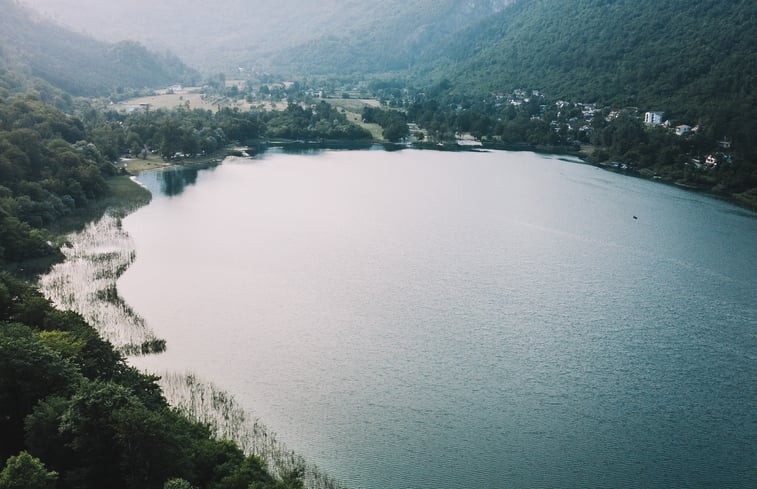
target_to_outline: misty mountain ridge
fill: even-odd
[[[240,67],[246,70],[268,70],[295,75],[354,72],[374,73],[409,68],[434,44],[450,41],[453,35],[477,20],[501,11],[516,0],[388,0],[380,2],[364,0],[304,2],[300,0],[261,0],[253,2],[241,0],[219,0],[212,5],[196,0],[177,2],[151,2],[144,0],[117,2],[99,0],[24,0],[34,9],[70,28],[109,42],[134,39],[156,50],[170,50],[194,67],[207,71],[232,73]]]
[[[4,14],[0,18],[0,49],[2,67],[40,78],[59,88],[72,94],[89,96],[106,94],[117,88],[141,88],[163,86],[179,82],[189,82],[198,78],[198,73],[188,67],[174,55],[153,53],[140,44],[133,41],[110,43],[95,40],[83,34],[73,32],[42,17],[14,0],[0,0],[0,8]]]

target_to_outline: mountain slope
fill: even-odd
[[[469,0],[462,2],[455,0],[413,1],[392,0],[379,3],[370,1],[348,22],[342,19],[344,26],[328,35],[316,38],[283,51],[276,55],[279,61],[305,73],[350,73],[370,74],[408,69],[427,57],[440,46],[455,43],[457,36],[472,24],[504,10],[514,0]]]
[[[98,0],[23,0],[38,11],[78,30],[89,32],[100,39],[111,41],[135,39],[155,49],[170,49],[195,66],[214,71],[221,70],[228,74],[240,67],[247,69],[269,69],[297,74],[373,72],[406,68],[415,62],[428,45],[447,40],[450,35],[474,21],[498,11],[514,0],[387,0],[380,2],[369,0],[322,0],[318,2],[304,2],[300,0],[218,0],[212,3],[194,0],[155,2],[148,0],[121,2]]]
[[[660,103],[667,100],[684,101],[694,97],[704,100],[723,93],[733,97],[747,97],[753,95],[757,73],[757,4],[751,1],[723,2],[716,0],[658,2],[653,0],[578,0],[570,2],[551,0],[522,0],[513,8],[479,24],[456,40],[456,47],[449,46],[447,62],[427,63],[419,73],[438,76],[443,74],[461,86],[461,90],[498,90],[517,87],[539,88],[557,95],[572,96],[587,100],[602,99],[620,104],[641,105]]]
[[[19,69],[45,80],[57,87],[76,95],[90,95],[110,93],[116,87],[135,88],[156,87],[178,82],[186,82],[198,75],[173,55],[156,55],[137,43],[124,41],[116,44],[106,43],[69,31],[37,17],[29,10],[13,0],[0,0],[0,9],[4,13],[0,19],[0,54],[5,67]]]

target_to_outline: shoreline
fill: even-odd
[[[136,258],[136,246],[121,224],[123,218],[150,202],[142,197],[147,190],[133,175],[117,177],[142,191],[120,193],[98,219],[90,220],[80,229],[59,235],[63,259],[37,278],[36,284],[43,295],[60,309],[77,312],[133,366],[131,359],[144,355],[160,354],[166,349],[166,341],[158,338],[143,318],[136,313],[118,294],[116,282]],[[215,438],[233,440],[245,453],[258,456],[265,462],[272,474],[279,477],[296,469],[301,471],[305,489],[345,489],[345,486],[289,448],[250,411],[239,405],[232,394],[207,381],[199,380],[194,374],[171,371],[153,372],[142,370],[147,374],[160,376],[158,383],[168,403],[190,419],[207,424]],[[197,164],[208,165],[207,161]]]
[[[627,163],[608,161],[599,162],[592,159],[592,154],[596,148],[592,147],[555,146],[533,145],[526,143],[507,143],[485,142],[478,146],[461,145],[456,142],[436,143],[424,141],[417,141],[409,143],[392,143],[381,140],[303,140],[265,139],[248,141],[245,145],[231,145],[210,155],[171,161],[159,159],[153,155],[146,160],[131,159],[126,161],[147,162],[130,169],[125,165],[124,170],[128,175],[136,176],[143,171],[181,167],[188,167],[221,164],[228,156],[251,157],[265,153],[273,149],[295,152],[306,152],[314,150],[363,150],[377,148],[387,151],[395,151],[403,149],[415,149],[424,151],[467,152],[495,151],[528,152],[545,155],[568,156],[580,159],[582,163],[615,173],[669,185],[685,190],[707,195],[753,212],[757,212],[757,188],[738,193],[728,193],[718,189],[720,184],[712,184],[704,185],[670,178],[668,175],[661,175],[651,168],[636,169]]]
[[[552,155],[560,157],[571,157],[579,159],[581,163],[615,173],[676,187],[685,190],[705,195],[724,201],[751,212],[757,212],[757,189],[739,193],[728,193],[717,190],[718,185],[706,186],[673,179],[657,174],[654,170],[646,168],[639,170],[634,169],[632,165],[611,161],[603,162],[593,161],[586,147],[577,148],[562,146],[535,146],[525,143],[510,144],[498,143],[485,143],[480,146],[461,145],[455,142],[442,143],[416,142],[403,144],[378,141],[366,144],[362,142],[344,141],[284,141],[259,141],[254,148],[251,144],[247,150],[251,156],[264,153],[273,148],[282,148],[286,151],[333,150],[357,150],[379,148],[389,152],[405,149],[413,149],[423,151],[462,152],[502,151],[519,152],[531,152],[542,155]]]
[[[136,252],[127,233],[121,229],[120,220],[149,202],[143,199],[131,200],[123,196],[139,196],[141,192],[121,194],[122,201],[98,220],[87,225],[84,230],[73,234],[88,234],[98,237],[101,241],[84,239],[82,243],[65,236],[73,253],[65,255],[65,260],[60,264],[61,268],[80,266],[95,274],[78,279],[91,283],[91,287],[84,292],[90,304],[109,311],[114,307],[131,316],[128,321],[119,320],[117,324],[126,324],[136,336],[101,328],[103,318],[111,318],[111,313],[98,312],[92,317],[85,316],[105,339],[120,341],[121,352],[127,354],[127,359],[135,355],[159,353],[161,349],[145,349],[141,347],[145,341],[159,341],[141,318],[117,295],[116,282],[118,278],[134,260]],[[282,444],[275,442],[275,434],[267,430],[258,419],[237,405],[232,395],[216,387],[211,383],[198,381],[191,373],[183,374],[172,372],[162,374],[161,388],[171,404],[194,418],[209,423],[213,420],[216,436],[231,437],[246,449],[257,451],[265,447],[265,453],[254,453],[267,459],[274,471],[281,470],[284,466],[273,460],[274,454],[287,463],[296,460],[305,462],[303,458],[290,451]],[[340,484],[322,473],[308,464],[306,488],[323,489],[342,488]],[[572,157],[568,161],[585,164],[612,171],[613,168],[589,161],[575,153],[548,153],[556,157]],[[52,280],[54,286],[60,288],[64,296],[71,296],[78,287],[70,281]],[[157,170],[174,167],[208,165],[207,161],[191,161],[164,165],[148,170]],[[119,177],[143,192],[147,190],[137,181],[135,175]],[[256,440],[256,435],[273,441],[276,445],[267,445]],[[90,278],[98,274],[109,281],[105,285]],[[213,399],[210,404],[198,405],[196,400],[198,395],[203,399]],[[86,253],[83,248],[87,242],[93,248],[92,253]],[[174,386],[172,397],[168,394],[171,382]],[[102,265],[102,269],[91,266],[93,262]],[[624,173],[628,176],[644,177],[640,175]],[[103,295],[97,293],[103,290],[108,291]],[[80,307],[64,305],[65,308]],[[221,164],[224,158],[214,163]],[[61,304],[62,299],[53,301]]]

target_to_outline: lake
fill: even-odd
[[[117,284],[121,295],[169,345],[166,354],[134,359],[136,365],[154,371],[190,371],[227,389],[293,449],[353,489],[413,488],[428,489],[527,487],[757,487],[757,215],[714,198],[532,152],[314,151],[308,154],[267,153],[254,159],[230,158],[215,168],[144,172],[138,179],[153,191],[154,201],[122,222],[136,243],[137,259]]]

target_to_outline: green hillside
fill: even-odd
[[[455,43],[461,48],[449,58],[462,63],[454,68],[455,78],[470,87],[490,89],[527,85],[557,92],[563,92],[585,99],[610,98],[617,103],[653,103],[665,98],[684,100],[692,96],[709,98],[723,92],[745,97],[753,90],[757,67],[757,4],[750,1],[725,2],[714,0],[703,0],[699,2],[638,0],[579,0],[568,2],[549,0],[524,0],[509,10],[474,27]]]
[[[445,78],[451,82],[451,92],[461,94],[504,92],[517,88],[539,89],[551,96],[624,107],[664,111],[667,118],[695,125],[701,122],[746,145],[757,128],[757,3],[748,0],[738,1],[701,0],[696,2],[641,0],[522,0],[510,8],[473,26],[415,69],[415,80],[426,85]]]
[[[405,1],[391,0],[384,2],[367,2],[359,8],[345,8],[338,21],[339,28],[326,35],[316,37],[280,52],[276,57],[277,62],[298,72],[310,74],[371,74],[407,70],[423,60],[440,46],[456,42],[457,35],[471,25],[506,8],[514,0],[471,0],[464,2],[453,0],[427,0]]]
[[[161,55],[150,52],[140,44],[126,41],[112,44],[94,40],[86,36],[69,31],[37,17],[30,11],[13,0],[0,0],[0,10],[4,13],[0,17],[0,66],[24,72],[28,75],[36,76],[71,94],[88,96],[106,94],[120,88],[153,88],[178,83],[187,83],[198,77],[197,73],[187,67],[177,58],[171,54]]]

